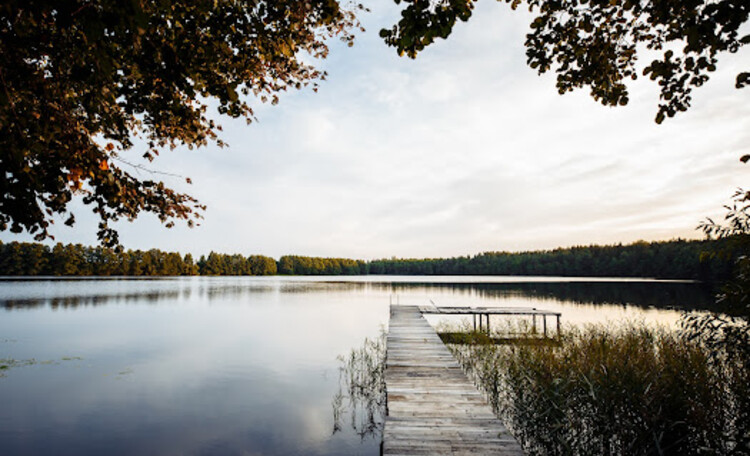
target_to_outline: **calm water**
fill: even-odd
[[[7,455],[176,455],[180,454],[325,455],[379,455],[380,435],[360,435],[346,421],[335,434],[332,401],[340,387],[340,357],[361,346],[365,337],[376,338],[387,324],[389,300],[396,294],[401,303],[450,305],[525,306],[562,311],[564,323],[632,319],[674,325],[680,310],[656,310],[655,305],[679,308],[705,308],[711,302],[711,292],[697,284],[652,282],[517,278],[453,277],[275,278],[173,278],[153,280],[98,279],[92,280],[0,280],[0,367],[0,421],[0,454]]]

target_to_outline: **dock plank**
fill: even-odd
[[[383,454],[387,456],[440,455],[524,455],[521,447],[494,414],[484,398],[466,376],[455,359],[423,316],[418,306],[392,305],[387,343],[385,377],[387,396],[387,411],[383,439]]]

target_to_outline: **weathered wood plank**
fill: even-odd
[[[425,319],[417,306],[402,306],[392,305],[388,336],[385,377],[387,393],[387,412],[383,440],[383,454],[387,456],[440,455],[522,455],[523,451],[517,442],[495,416],[483,397],[468,379],[454,358]]]

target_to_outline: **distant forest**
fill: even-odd
[[[146,251],[137,250],[117,251],[101,247],[88,247],[78,244],[58,244],[53,247],[36,243],[0,243],[0,276],[166,276],[189,275],[489,275],[583,276],[594,277],[649,277],[667,279],[694,279],[706,281],[719,281],[729,277],[733,261],[731,257],[716,253],[726,252],[729,239],[718,240],[676,240],[661,242],[638,242],[626,245],[584,246],[532,252],[487,252],[476,255],[441,259],[383,259],[368,261],[337,258],[324,258],[288,255],[276,260],[267,256],[211,253],[196,260],[190,255],[153,249]]]

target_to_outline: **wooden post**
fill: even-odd
[[[547,335],[547,328],[546,315],[544,315],[543,318],[543,328],[544,336],[546,339]]]
[[[532,316],[532,334],[536,334],[536,316],[534,313]]]
[[[557,316],[556,314],[557,322],[557,331],[558,339],[561,335],[560,317],[559,313]]]
[[[489,336],[491,331],[490,326],[490,317],[489,312],[487,315],[486,313],[487,323],[487,333]]]
[[[473,328],[476,333],[477,327],[476,314],[472,314],[473,318]]]

